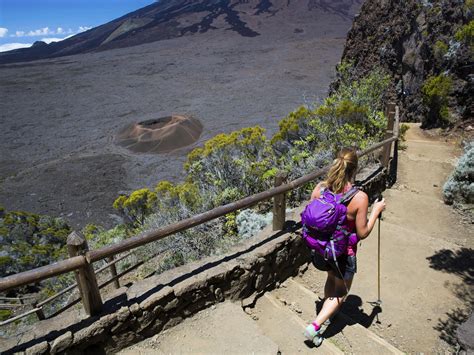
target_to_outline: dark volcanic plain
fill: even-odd
[[[139,45],[29,62],[0,65],[0,204],[8,210],[21,210],[63,217],[76,228],[89,223],[97,223],[109,227],[118,221],[111,204],[117,196],[144,187],[153,188],[159,180],[166,179],[176,182],[184,178],[182,166],[188,152],[216,134],[256,125],[266,128],[269,136],[277,130],[279,120],[299,105],[314,103],[324,98],[342,52],[347,31],[360,4],[352,1],[305,1],[282,1],[277,12],[252,10],[248,2],[242,2],[238,18],[257,35],[247,36],[232,29],[231,18],[221,15],[212,19],[212,26],[203,33],[187,33],[178,37]],[[190,115],[200,120],[204,127],[201,137],[194,145],[164,154],[136,154],[115,144],[114,137],[123,127],[132,123],[168,116],[174,114]],[[173,19],[175,26],[201,23],[208,13],[195,12]]]

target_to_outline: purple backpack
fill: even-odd
[[[314,250],[323,256],[326,260],[330,259],[334,260],[347,252],[348,244],[352,242],[350,239],[352,233],[346,230],[344,225],[347,217],[347,205],[353,197],[358,191],[357,187],[352,187],[349,191],[344,194],[335,194],[326,188],[322,190],[320,198],[314,200],[309,203],[301,214],[301,218],[303,226],[303,237],[308,247]]]

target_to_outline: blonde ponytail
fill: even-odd
[[[323,184],[335,193],[342,193],[347,183],[350,182],[355,175],[357,168],[358,160],[356,152],[352,149],[344,148],[339,152],[337,157],[330,168],[326,179]]]

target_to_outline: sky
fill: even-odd
[[[0,0],[0,52],[13,49],[31,46],[36,41],[40,40],[49,43],[53,41],[59,41],[91,28],[108,22],[125,14],[155,2],[151,0]]]

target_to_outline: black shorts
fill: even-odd
[[[337,260],[337,266],[333,259],[325,260],[323,256],[316,252],[312,251],[312,262],[315,267],[319,270],[324,271],[334,271],[336,278],[347,280],[352,279],[357,271],[357,260],[356,256],[341,255]]]

